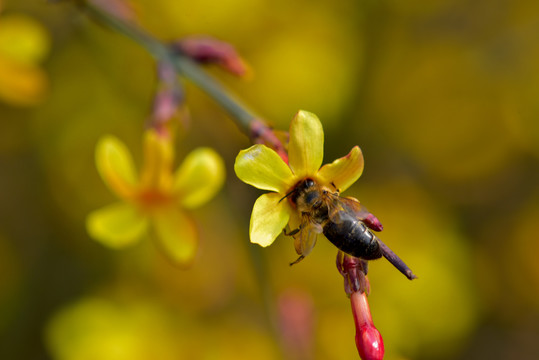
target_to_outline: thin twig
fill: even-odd
[[[209,75],[195,62],[180,52],[173,50],[167,45],[137,26],[114,16],[91,2],[85,2],[84,7],[88,15],[123,34],[142,46],[158,61],[167,62],[173,65],[178,74],[188,79],[204,91],[226,110],[242,131],[250,138],[253,143],[262,143],[274,149],[287,162],[288,158],[285,148],[273,131],[262,118],[258,116],[227,89]]]

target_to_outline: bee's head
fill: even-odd
[[[320,200],[321,202],[319,188],[316,182],[312,179],[308,178],[301,181],[295,186],[293,190],[290,194],[290,199],[293,204],[298,206],[298,208],[311,208],[319,206]]]
[[[317,183],[311,178],[306,179],[302,180],[295,185],[292,190],[288,192],[286,196],[281,199],[288,198],[292,204],[296,206],[300,202],[303,206],[314,207],[320,195],[318,190]]]

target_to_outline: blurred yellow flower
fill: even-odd
[[[38,66],[48,51],[50,42],[48,34],[42,26],[27,16],[21,15],[8,15],[0,17],[0,99],[14,105],[26,106],[35,104],[42,100],[47,86],[47,79],[43,70]]]
[[[322,126],[316,115],[305,111],[299,111],[292,120],[289,132],[290,136],[289,147],[289,164],[285,163],[281,157],[273,150],[263,145],[255,145],[240,152],[236,159],[235,166],[236,175],[244,182],[260,189],[272,191],[259,197],[256,201],[253,208],[250,225],[250,236],[251,242],[264,246],[270,245],[282,231],[289,222],[294,223],[298,222],[299,214],[288,201],[281,201],[300,181],[309,178],[326,187],[335,187],[343,191],[353,184],[360,176],[363,170],[363,157],[360,149],[357,145],[347,155],[321,167],[323,159],[323,149],[324,135]],[[302,254],[306,255],[310,249],[305,249]]]
[[[159,135],[155,130],[149,130],[145,133],[144,144],[144,163],[139,177],[136,176],[132,158],[125,145],[113,136],[105,136],[99,140],[96,151],[96,162],[99,173],[108,187],[122,200],[88,214],[87,228],[90,235],[107,246],[114,248],[122,248],[138,241],[147,233],[151,225],[154,236],[160,246],[173,261],[179,264],[185,264],[193,258],[198,242],[196,229],[190,218],[183,212],[181,208],[191,209],[200,206],[210,200],[223,185],[225,174],[224,165],[219,155],[211,148],[198,148],[191,152],[176,171],[172,172],[174,153],[170,138]]]
[[[50,318],[44,330],[44,339],[51,358],[57,360],[148,360],[209,359],[230,360],[245,359],[272,360],[282,358],[269,333],[257,323],[245,318],[244,311],[228,313],[209,317],[189,310],[184,311],[167,306],[157,299],[144,298],[137,294],[135,298],[111,298],[107,296],[87,296],[63,307]]]
[[[98,297],[86,297],[75,303],[63,308],[52,317],[45,330],[45,340],[51,354],[55,360],[95,359],[106,360],[144,360],[152,358],[159,359],[176,359],[176,340],[173,335],[172,325],[169,320],[169,316],[159,304],[146,301],[132,301],[120,302]]]

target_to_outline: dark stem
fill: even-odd
[[[88,15],[125,35],[145,48],[157,61],[171,63],[178,74],[188,79],[204,91],[226,110],[242,131],[250,138],[253,143],[262,143],[274,149],[287,162],[287,156],[285,148],[273,131],[266,123],[228,90],[210,76],[195,62],[180,52],[174,50],[170,47],[135,25],[114,16],[90,2],[85,2],[84,8]]]

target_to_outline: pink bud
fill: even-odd
[[[367,261],[359,258],[354,257],[339,251],[337,255],[337,267],[344,279],[344,285],[345,291],[348,296],[355,292],[363,292],[370,293],[370,286],[368,278],[366,277],[367,271]]]
[[[383,359],[384,355],[384,349],[383,340],[380,333],[375,327],[365,326],[366,327],[361,327],[359,332],[357,332],[355,337],[356,343],[360,357],[364,360],[374,360]]]
[[[378,232],[383,230],[383,227],[381,223],[376,216],[369,212],[367,208],[361,204],[359,208],[359,209],[356,210],[356,214],[361,221],[368,227],[372,230],[376,231]],[[353,199],[357,201],[357,199],[351,198]]]
[[[383,359],[384,353],[384,346],[382,337],[380,333],[373,324],[369,306],[367,301],[367,297],[365,293],[355,292],[350,296],[356,329],[356,335],[355,339],[357,348],[360,356],[362,360],[379,360]]]
[[[162,61],[157,64],[157,88],[154,96],[152,109],[149,120],[149,126],[153,128],[161,134],[165,134],[170,131],[169,126],[173,120],[180,120],[185,128],[187,128],[189,115],[184,103],[184,93],[177,80],[177,74],[172,64],[166,61]]]
[[[239,55],[233,46],[228,43],[218,40],[209,36],[190,36],[182,39],[174,43],[173,46],[194,60],[200,63],[215,63],[227,71],[237,76],[244,76],[248,74],[249,69],[245,62]]]
[[[369,228],[375,231],[382,231],[383,229],[383,227],[380,221],[372,214],[368,214],[366,218],[363,221]]]

